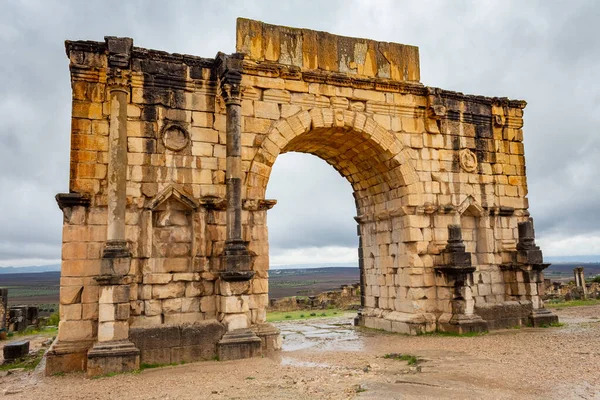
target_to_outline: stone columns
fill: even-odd
[[[107,239],[102,258],[101,275],[96,278],[100,286],[98,328],[98,341],[88,353],[87,375],[92,376],[103,375],[109,373],[130,371],[139,368],[139,351],[129,340],[130,285],[131,281],[130,271],[131,257],[125,234],[127,156],[127,118],[128,72],[130,54],[133,44],[132,39],[107,37],[106,42],[109,55],[109,68],[108,89],[110,104],[109,147],[109,157],[107,191],[108,210],[107,217]]]
[[[223,269],[222,278],[226,280],[242,280],[251,279],[253,275],[252,266],[253,259],[248,250],[248,244],[242,239],[242,196],[243,174],[241,164],[241,79],[240,65],[241,59],[238,54],[221,58],[221,90],[226,106],[226,201],[227,205],[226,216],[226,239],[223,258]]]
[[[256,333],[250,329],[249,312],[249,295],[251,291],[250,281],[254,276],[252,256],[248,250],[248,243],[242,239],[242,196],[243,174],[241,166],[241,71],[243,55],[237,54],[229,56],[220,53],[217,62],[221,93],[226,105],[226,231],[226,238],[219,282],[220,300],[218,304],[219,318],[226,327],[227,332],[218,344],[219,359],[223,360],[253,357],[261,354],[262,341]]]
[[[577,288],[581,288],[584,300],[587,296],[587,290],[585,282],[584,269],[585,268],[580,266],[573,269],[574,272],[575,284]]]
[[[109,83],[110,108],[109,143],[109,158],[107,188],[108,208],[107,231],[107,240],[103,255],[104,258],[126,258],[130,256],[125,236],[126,190],[127,156],[127,100],[128,90],[126,78],[113,78]],[[129,271],[114,271],[123,275]]]
[[[442,265],[435,269],[445,275],[447,283],[453,287],[453,297],[450,305],[451,313],[447,313],[441,316],[439,321],[441,330],[459,333],[487,331],[487,323],[480,317],[474,313],[474,300],[471,287],[473,279],[472,275],[476,268],[471,264],[471,253],[465,251],[465,246],[462,237],[461,225],[448,225],[448,242],[446,247],[442,253]]]

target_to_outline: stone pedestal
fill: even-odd
[[[89,341],[65,342],[56,339],[46,354],[46,361],[45,376],[51,376],[60,373],[67,373],[85,371],[87,367],[88,357],[87,359],[88,350],[92,347],[93,342]]]
[[[530,322],[533,327],[539,327],[548,326],[552,324],[555,324],[559,322],[558,316],[553,313],[549,310],[544,308],[534,309],[530,316]]]
[[[140,353],[133,343],[127,340],[122,341],[100,342],[96,343],[92,349],[87,354],[87,377],[101,376],[112,373],[118,373],[127,372],[139,369],[140,357]]]
[[[525,293],[517,293],[531,301],[533,309],[529,319],[532,326],[536,327],[545,326],[558,322],[558,317],[550,311],[544,308],[542,297],[544,293],[544,283],[543,270],[551,264],[543,264],[543,256],[542,252],[535,242],[535,234],[533,226],[533,221],[530,219],[526,221],[518,223],[518,233],[519,239],[517,245],[517,251],[515,268],[521,270],[526,277]]]
[[[251,329],[261,340],[262,344],[261,346],[263,355],[272,352],[281,350],[282,346],[282,340],[280,334],[280,330],[271,324],[265,323],[263,324],[258,324],[251,327]]]
[[[233,331],[227,332],[219,342],[218,345],[218,354],[219,360],[224,361],[255,357],[262,355],[262,340],[250,329],[239,329]]]
[[[112,274],[98,277],[96,279],[100,285],[98,332],[98,340],[87,354],[87,373],[88,377],[131,371],[139,368],[140,358],[140,353],[133,343],[129,341],[129,320],[130,307],[129,303],[130,295],[129,277]],[[112,259],[108,258],[103,260],[109,266],[113,260],[112,265],[128,265],[127,259]]]
[[[461,229],[460,225],[448,225],[449,236],[448,243],[442,254],[443,265],[436,267],[436,270],[444,275],[449,286],[452,286],[454,294],[451,303],[451,316],[446,314],[440,318],[438,329],[443,331],[457,333],[461,334],[471,332],[483,332],[489,330],[486,321],[474,313],[474,301],[471,289],[472,275],[476,268],[471,265],[471,253],[465,251],[465,246],[463,242]]]
[[[479,316],[475,314],[470,315],[466,315],[458,313],[453,313],[453,314],[449,321],[440,323],[440,330],[453,333],[461,334],[473,332],[484,332],[488,330],[488,326],[486,321]]]

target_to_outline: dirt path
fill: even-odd
[[[476,337],[404,336],[357,329],[350,326],[350,316],[279,324],[284,340],[284,350],[274,357],[224,362],[211,361],[144,371],[140,373],[88,380],[80,374],[39,379],[33,374],[0,378],[0,394],[7,388],[23,391],[5,397],[24,399],[183,399],[334,399],[360,398],[370,399],[475,398],[498,399],[600,399],[600,306],[588,306],[557,311],[566,326],[558,328],[507,330]],[[410,371],[406,362],[382,358],[386,353],[411,353],[421,358],[421,372]]]

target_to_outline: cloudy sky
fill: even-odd
[[[56,263],[60,258],[61,214],[54,200],[55,193],[68,191],[70,94],[68,66],[63,43],[65,39],[103,40],[104,35],[132,36],[136,46],[211,57],[219,51],[235,51],[235,18],[240,16],[277,24],[327,31],[333,33],[420,46],[421,79],[424,84],[467,93],[525,99],[529,104],[525,112],[525,143],[529,185],[530,210],[535,219],[538,241],[547,256],[600,254],[600,134],[600,92],[597,77],[600,65],[600,1],[397,1],[353,0],[331,1],[233,1],[23,1],[3,2],[0,14],[0,231],[0,266]],[[323,161],[312,156],[294,153],[283,155],[275,165],[267,196],[280,200],[269,216],[272,261],[273,265],[319,263],[342,264],[356,261],[355,211],[350,185]]]

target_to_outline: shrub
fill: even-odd
[[[300,318],[305,318],[305,315],[304,314],[300,314]]]
[[[312,312],[311,314],[310,312],[310,316],[314,317],[315,315],[316,317],[316,313]]]
[[[47,319],[45,323],[46,326],[58,326],[60,320],[59,313],[57,312],[52,313]]]
[[[289,319],[293,316],[289,315],[285,315],[286,320],[287,319]]]
[[[417,357],[413,355],[405,354],[394,353],[384,354],[384,358],[398,360],[407,361],[408,365],[416,365],[419,361]]]

